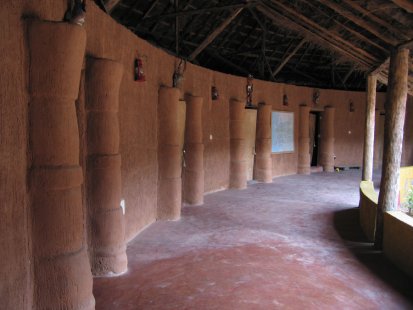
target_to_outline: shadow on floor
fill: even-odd
[[[413,302],[413,279],[404,273],[385,257],[383,252],[375,250],[372,243],[368,241],[363,232],[359,223],[359,208],[352,208],[335,212],[333,217],[334,227],[345,245],[360,262],[367,267],[370,271],[395,290]]]

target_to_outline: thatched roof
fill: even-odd
[[[234,0],[154,0],[150,1],[130,0],[97,0],[112,17],[139,36],[176,55],[203,66],[216,70],[239,75],[253,74],[256,78],[318,87],[361,90],[365,88],[365,74],[375,70],[379,73],[379,88],[384,89],[387,82],[388,66],[388,59],[392,49],[402,46],[412,47],[413,27],[413,0],[362,0],[358,1],[346,0],[252,0],[248,1]],[[410,73],[409,86],[411,95],[413,88],[413,66],[410,62]]]

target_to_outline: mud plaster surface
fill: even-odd
[[[229,190],[207,195],[203,207],[184,207],[180,222],[157,222],[144,231],[128,245],[128,255],[130,262],[128,273],[121,277],[95,280],[94,292],[97,303],[96,309],[273,309],[281,307],[300,309],[409,309],[413,307],[413,281],[402,274],[379,254],[373,251],[371,245],[365,241],[357,224],[358,184],[360,177],[359,171],[347,171],[333,174],[321,173],[305,176],[292,176],[276,178],[272,184],[249,184],[248,189],[241,191]]]

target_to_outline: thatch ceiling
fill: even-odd
[[[98,0],[101,6],[116,20],[143,38],[173,54],[205,67],[224,72],[240,75],[252,74],[260,79],[318,87],[359,90],[365,90],[365,75],[374,70],[379,71],[379,89],[384,90],[387,82],[388,66],[388,59],[391,49],[401,46],[413,47],[413,0],[395,0],[391,1],[377,0],[296,0],[292,1],[260,0],[155,0],[151,1],[133,0]],[[413,66],[410,62],[410,73],[409,86],[411,95],[413,88]]]

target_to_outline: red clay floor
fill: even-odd
[[[220,309],[382,309],[413,309],[413,280],[404,275],[366,242],[358,225],[358,185],[360,178],[360,171],[344,171],[336,173],[319,173],[308,176],[297,175],[273,179],[273,184],[251,183],[245,191],[229,190],[206,195],[204,206],[187,206],[183,208],[181,220],[176,222],[156,222],[136,237],[128,246],[129,271],[120,277],[108,278],[98,278],[94,280],[94,293],[96,300],[96,309]]]

